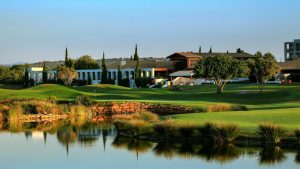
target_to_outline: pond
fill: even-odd
[[[24,123],[18,122],[4,123],[0,123],[0,169],[34,169],[38,168],[47,169],[59,168],[68,169],[77,169],[124,168],[163,169],[169,168],[176,169],[181,169],[185,168],[192,169],[204,168],[223,169],[233,169],[237,168],[250,169],[263,169],[267,168],[278,169],[293,169],[300,168],[300,150],[284,150],[277,147],[253,148],[245,148],[230,146],[220,148],[195,145],[188,143],[180,143],[182,144],[162,142],[157,143],[146,141],[117,137],[116,132],[110,123],[94,123],[71,120],[60,120],[62,121],[31,123]]]

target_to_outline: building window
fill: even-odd
[[[83,77],[82,80],[85,80],[86,79],[86,75],[85,72],[82,72]]]

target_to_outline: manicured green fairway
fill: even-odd
[[[227,122],[239,124],[244,131],[251,132],[255,131],[257,124],[264,121],[273,121],[281,125],[290,131],[300,127],[300,84],[294,84],[285,86],[281,85],[268,85],[263,93],[258,92],[258,87],[254,84],[228,84],[225,89],[225,93],[219,95],[215,93],[215,86],[209,85],[182,87],[182,91],[172,91],[168,89],[133,89],[111,85],[96,85],[81,87],[68,88],[58,85],[47,84],[25,89],[21,89],[0,85],[0,98],[32,98],[45,99],[52,95],[56,96],[60,100],[72,100],[76,96],[82,94],[88,95],[98,101],[125,101],[123,100],[149,102],[177,104],[201,107],[205,107],[209,105],[221,103],[237,104],[246,105],[249,111],[233,112],[214,112],[206,113],[186,114],[169,116],[179,122],[195,123],[198,124],[210,121]]]

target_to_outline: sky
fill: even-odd
[[[188,51],[197,51],[200,45],[203,52],[209,51],[211,45],[214,52],[234,52],[238,47],[253,55],[256,51],[267,52],[272,52],[276,57],[278,61],[283,60],[283,42],[300,39],[300,0],[294,0],[0,0],[0,64],[29,63],[40,61],[48,61],[63,60],[66,46],[68,47],[70,57],[77,58],[83,55],[90,55],[96,59],[100,59],[104,50],[107,58],[130,57],[134,52],[135,44],[138,44],[140,57],[165,57],[175,52]]]

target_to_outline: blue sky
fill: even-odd
[[[91,55],[95,58],[100,58],[103,50],[107,57],[130,57],[134,51],[134,45],[138,44],[140,57],[165,57],[177,51],[198,51],[198,47],[202,45],[202,51],[208,51],[211,45],[214,51],[219,52],[228,50],[233,51],[239,47],[250,53],[255,53],[256,51],[271,52],[280,60],[283,56],[283,43],[300,37],[300,19],[299,15],[300,1],[295,0],[194,0],[89,0],[0,0],[0,64],[5,64],[19,62],[33,62],[47,60],[62,60],[64,56],[64,48],[68,46],[70,56],[76,58],[85,54]]]

